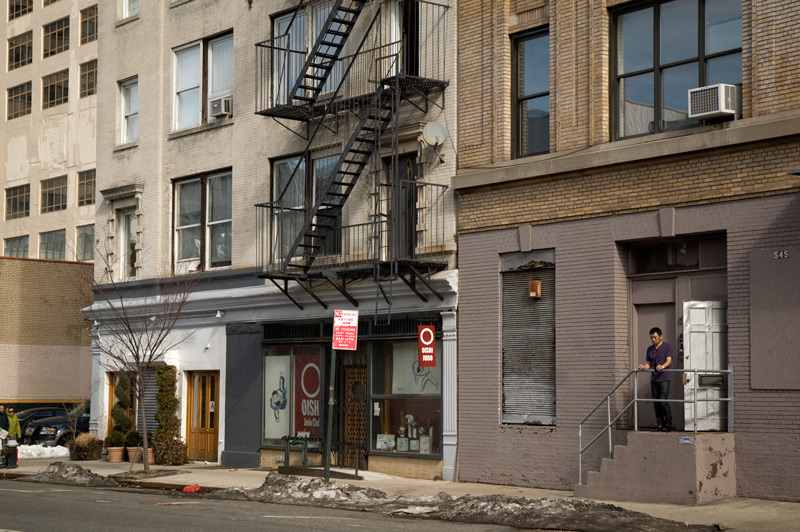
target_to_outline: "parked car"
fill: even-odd
[[[47,418],[32,422],[28,424],[23,433],[23,443],[29,445],[41,445],[48,446],[65,445],[66,442],[74,438],[78,435],[89,431],[89,426],[90,414],[86,411],[85,413],[76,415],[74,425],[70,423],[70,416],[65,415]]]
[[[26,426],[31,422],[40,420],[46,418],[57,416],[63,416],[67,414],[67,409],[63,407],[36,407],[27,409],[17,412],[17,416],[20,424],[21,432],[24,434]]]

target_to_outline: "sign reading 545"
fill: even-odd
[[[773,252],[773,258],[776,260],[784,259],[788,259],[789,257],[789,250],[779,250]]]

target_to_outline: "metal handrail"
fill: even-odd
[[[729,365],[727,370],[697,369],[671,369],[661,370],[661,372],[676,373],[693,373],[693,399],[647,399],[638,397],[638,388],[635,384],[633,388],[634,396],[612,420],[611,413],[610,397],[633,375],[638,376],[639,373],[651,373],[656,370],[643,370],[635,369],[628,372],[580,422],[578,427],[579,449],[579,484],[582,484],[582,457],[584,452],[606,433],[608,434],[609,458],[613,458],[612,428],[615,423],[632,407],[634,412],[634,431],[638,431],[638,406],[639,402],[650,403],[660,402],[673,403],[688,403],[693,404],[695,424],[694,433],[697,433],[697,402],[728,402],[728,432],[733,432],[733,368]],[[728,375],[728,396],[724,398],[710,398],[698,399],[697,395],[698,389],[698,374],[711,374]],[[607,409],[607,425],[584,446],[582,435],[583,424],[601,407],[605,402]]]

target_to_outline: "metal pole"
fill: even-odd
[[[693,393],[693,397],[694,403],[693,402],[694,415],[694,432],[697,433],[698,429],[697,403],[698,395],[697,382],[698,376],[697,369],[694,369]]]
[[[582,424],[579,424],[579,461],[579,484],[582,484],[582,455],[583,451],[582,440]]]
[[[611,418],[610,399],[607,395],[607,416],[608,420],[607,425],[608,436],[609,450],[609,458],[613,458],[612,434],[611,433]]]
[[[734,425],[734,407],[733,409],[734,395],[733,370],[732,365],[728,364],[728,373],[727,377],[728,379],[728,418],[727,429],[729,433],[733,433]]]
[[[334,395],[335,383],[336,361],[337,351],[333,348],[331,359],[330,379],[329,390],[329,398],[328,402],[326,443],[324,457],[324,480],[328,483],[330,476],[330,465],[331,443],[331,439],[333,423],[333,411],[335,402]]]
[[[635,370],[634,377],[634,430],[638,432],[638,374],[639,370]]]

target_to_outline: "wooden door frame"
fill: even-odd
[[[193,450],[192,443],[192,425],[194,421],[193,415],[194,403],[194,377],[203,374],[216,377],[215,394],[213,398],[207,398],[208,401],[213,400],[215,406],[214,413],[217,414],[215,428],[217,441],[219,436],[219,405],[220,383],[220,370],[196,370],[194,371],[187,371],[187,395],[186,418],[186,431],[187,455],[191,457]],[[215,440],[216,457],[213,458],[215,462],[219,461],[219,444]]]

